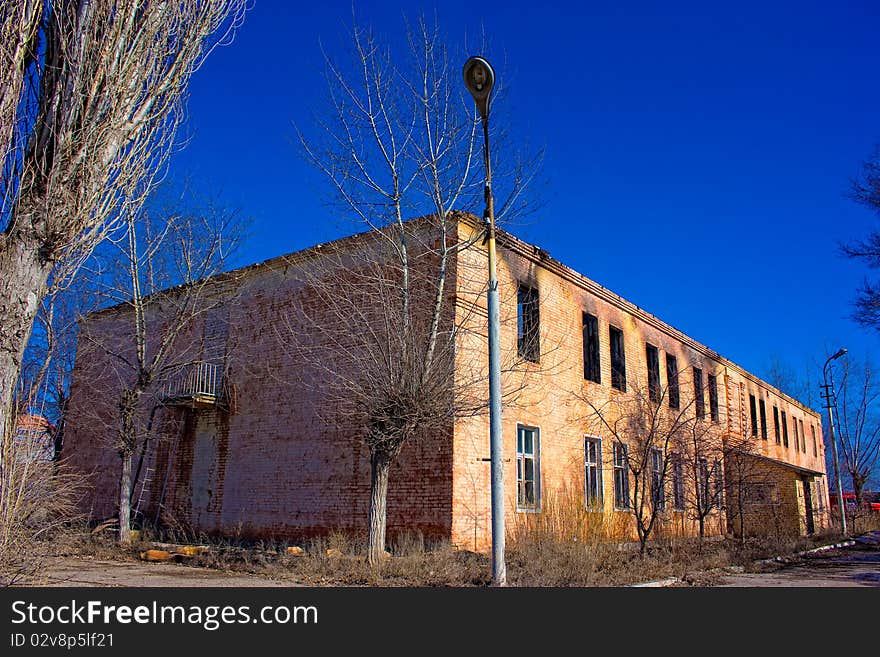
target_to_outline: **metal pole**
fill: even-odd
[[[485,212],[489,275],[487,298],[488,308],[488,335],[490,418],[491,501],[492,543],[492,579],[495,586],[506,586],[504,497],[503,474],[503,450],[501,386],[500,347],[499,327],[500,317],[496,268],[496,247],[494,217],[494,202],[492,192],[492,181],[488,126],[488,116],[484,116],[482,121],[484,134],[484,154],[486,174],[485,192]]]
[[[841,477],[839,468],[838,455],[834,430],[833,409],[831,387],[828,383],[827,369],[830,361],[842,354],[839,351],[838,354],[829,358],[826,362],[823,368],[823,376],[829,423],[829,433],[832,450],[833,461],[838,497],[838,504],[841,516],[842,530],[844,536],[848,535],[846,518],[846,514]]]

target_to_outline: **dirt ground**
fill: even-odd
[[[278,581],[263,575],[223,571],[170,563],[151,563],[136,561],[113,561],[87,557],[60,557],[49,561],[43,571],[25,585],[43,586],[174,587],[281,587],[298,585],[290,580]],[[759,567],[760,572],[727,573],[707,585],[725,587],[880,587],[880,530],[855,538],[855,544],[849,547],[825,550],[786,559],[779,562],[766,562]],[[659,585],[677,585],[671,582]]]
[[[132,561],[113,561],[94,559],[86,557],[59,557],[48,562],[47,567],[27,584],[36,586],[157,587],[268,587],[291,586],[290,582],[280,582],[254,574],[226,572],[205,568],[198,568],[170,563],[152,563]]]

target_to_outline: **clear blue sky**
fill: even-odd
[[[504,72],[511,133],[546,148],[544,208],[514,233],[547,249],[551,255],[761,376],[774,356],[800,369],[844,345],[859,358],[877,351],[878,336],[858,328],[847,318],[856,287],[868,271],[836,254],[837,242],[865,236],[876,217],[845,197],[849,183],[880,139],[880,4],[876,0],[700,2],[456,2],[365,2],[358,5],[359,20],[394,38],[406,17],[436,13],[449,39],[460,44],[485,28],[492,46],[486,55]],[[351,15],[351,2],[292,3],[279,0],[257,0],[233,44],[215,52],[191,82],[188,131],[191,141],[172,160],[172,178],[193,177],[196,183],[253,218],[252,235],[240,264],[258,261],[341,236],[347,231],[322,205],[320,177],[296,154],[292,121],[306,128],[323,90],[319,39],[329,52],[341,52]]]

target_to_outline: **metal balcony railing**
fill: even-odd
[[[168,382],[165,386],[162,397],[163,403],[170,405],[204,406],[221,404],[224,400],[222,374],[221,365],[200,361],[196,361],[183,369],[179,375]]]

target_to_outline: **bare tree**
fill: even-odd
[[[878,148],[870,159],[864,162],[861,176],[851,183],[850,195],[852,199],[873,211],[876,215],[880,216],[880,148]],[[866,328],[880,330],[880,283],[866,279],[858,291],[854,304],[853,319],[860,325]],[[841,250],[844,256],[863,262],[871,269],[880,269],[880,230],[874,229],[866,238],[841,245]]]
[[[726,440],[720,425],[712,421],[710,417],[694,417],[680,434],[676,449],[682,460],[682,485],[683,507],[690,518],[697,522],[700,540],[704,540],[706,533],[706,522],[713,512],[720,512],[724,505],[724,488],[725,464],[729,455],[740,445],[740,440],[733,444],[730,439]]]
[[[880,398],[880,388],[877,383],[876,375],[870,362],[859,363],[847,358],[842,365],[843,372],[836,398],[837,412],[835,416],[837,426],[835,428],[840,448],[841,466],[850,477],[858,510],[862,507],[864,489],[880,463],[880,416],[877,409]]]
[[[50,276],[59,262],[74,270],[119,220],[134,214],[163,170],[182,112],[188,79],[215,46],[228,40],[245,13],[245,0],[118,0],[110,3],[85,0],[6,0],[0,8],[0,154],[0,318],[0,431],[7,432],[14,388],[19,372],[23,353]],[[55,273],[57,281],[67,278],[67,273]]]
[[[406,444],[420,436],[434,436],[451,417],[485,406],[485,401],[464,391],[455,368],[455,345],[459,335],[452,282],[457,255],[482,236],[461,237],[458,210],[481,208],[483,171],[478,115],[461,82],[461,58],[453,59],[438,28],[422,20],[408,27],[402,40],[405,53],[396,53],[368,30],[355,26],[351,34],[354,50],[350,66],[325,55],[329,107],[319,120],[319,135],[313,139],[299,133],[304,154],[329,182],[330,196],[344,212],[369,231],[361,255],[338,254],[330,271],[299,268],[321,303],[293,320],[285,339],[325,384],[325,399],[338,401],[333,415],[346,418],[347,429],[364,440],[370,451],[371,479],[368,561],[375,564],[383,557],[387,522],[386,503],[390,467]],[[503,198],[497,207],[499,218],[523,212],[528,204],[523,192],[534,170],[535,161],[512,168],[495,170]]]
[[[642,557],[656,525],[663,517],[668,506],[667,489],[675,463],[674,456],[678,455],[694,422],[694,402],[682,399],[677,386],[661,386],[658,381],[645,386],[629,384],[627,392],[606,399],[598,400],[586,394],[576,393],[576,397],[584,403],[589,413],[584,419],[596,435],[610,436],[614,445],[615,487],[615,499],[630,509],[635,522]],[[621,483],[622,467],[626,468],[625,483]]]
[[[118,393],[117,414],[112,417],[116,436],[113,444],[121,459],[118,514],[120,544],[127,544],[130,540],[133,458],[139,446],[143,455],[153,434],[154,419],[163,402],[161,388],[175,376],[188,373],[195,359],[195,342],[183,339],[201,316],[229,301],[229,289],[213,277],[223,271],[241,239],[243,224],[235,213],[211,206],[203,210],[170,211],[148,205],[137,217],[129,215],[122,229],[81,270],[92,275],[92,282],[101,297],[119,303],[102,313],[113,313],[117,321],[111,330],[85,318],[80,338],[86,343],[81,349],[80,358],[96,350],[112,358]]]

